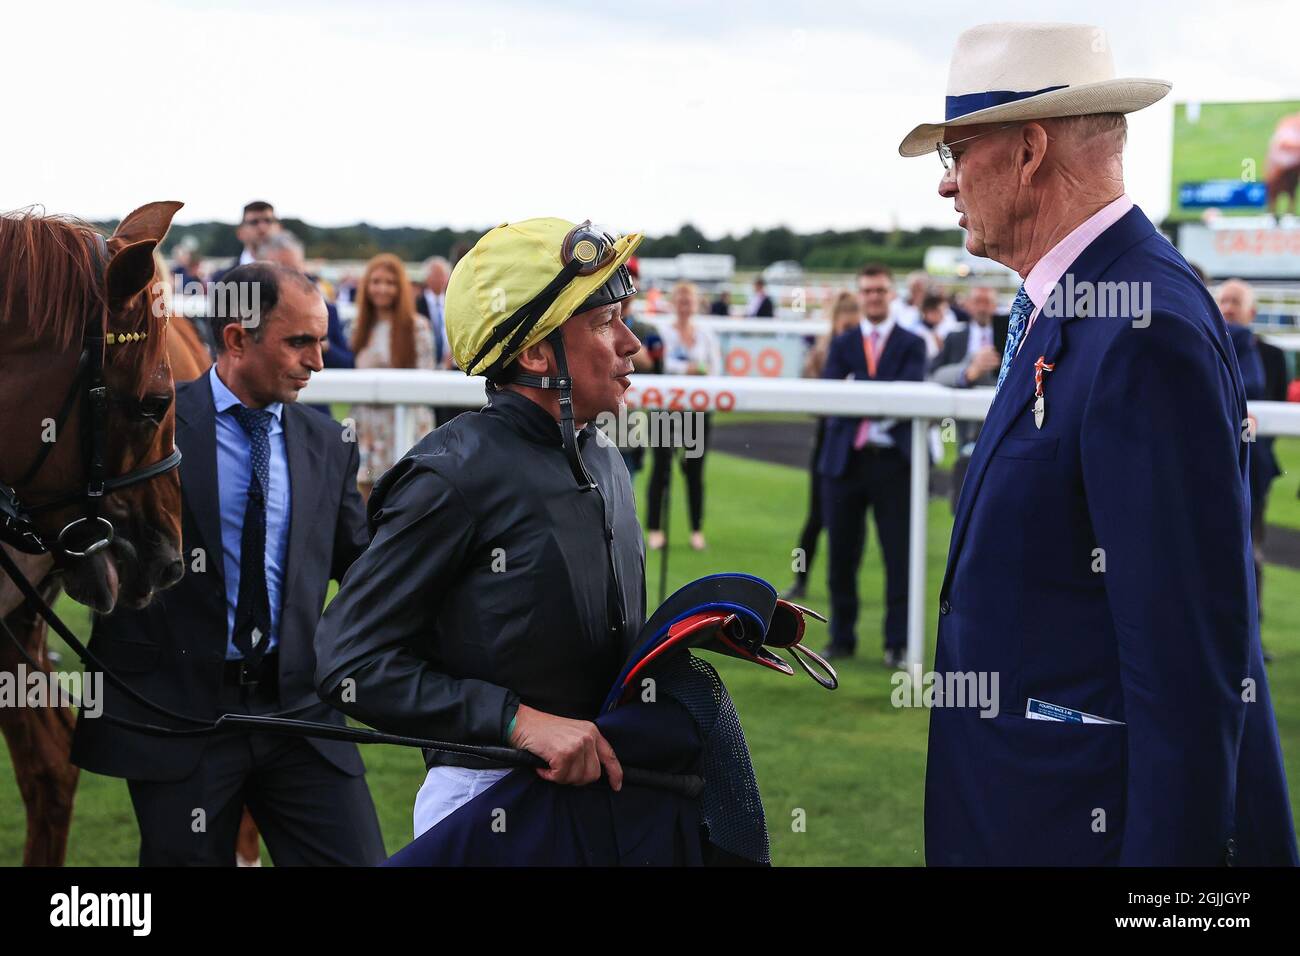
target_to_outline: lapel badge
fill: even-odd
[[[1045,416],[1045,407],[1043,373],[1055,370],[1056,362],[1049,363],[1045,361],[1045,356],[1040,355],[1034,364],[1035,398],[1033,409],[1034,420],[1036,427],[1041,430]]]

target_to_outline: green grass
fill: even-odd
[[[767,810],[774,862],[785,865],[917,865],[923,861],[922,816],[927,720],[924,710],[891,708],[889,676],[873,652],[879,645],[882,585],[878,548],[872,535],[862,573],[863,613],[859,625],[863,657],[840,665],[841,689],[829,694],[804,679],[787,678],[741,662],[710,657],[725,678],[739,709]],[[684,485],[675,475],[668,590],[713,571],[738,570],[756,573],[783,589],[790,581],[790,553],[805,515],[808,479],[798,470],[713,453],[707,461],[706,552],[692,552],[687,545]],[[1270,565],[1265,593],[1265,643],[1276,656],[1269,676],[1295,804],[1300,777],[1300,572]],[[68,863],[80,865],[133,865],[137,854],[137,833],[124,782],[83,773],[71,833]],[[413,798],[424,774],[418,752],[386,747],[364,747],[362,751],[389,852],[409,841]],[[0,865],[19,863],[23,840],[23,815],[5,751],[0,752]],[[937,597],[951,525],[947,501],[934,500],[929,507],[927,637],[934,635]],[[811,577],[810,606],[826,609],[824,538]],[[87,632],[87,613],[64,599],[58,610],[80,634]],[[647,592],[652,607],[658,596],[659,557],[649,554]],[[825,642],[824,626],[813,622],[809,643],[817,648]],[[807,830],[796,833],[791,825],[796,811],[803,811]],[[647,474],[638,476],[638,494],[643,496]]]
[[[1300,448],[1300,438],[1280,437],[1275,441],[1275,451],[1280,467],[1284,473],[1275,480],[1270,489],[1266,514],[1266,523],[1293,529],[1300,530]]]
[[[1264,180],[1268,144],[1279,119],[1300,109],[1300,101],[1276,103],[1202,103],[1197,123],[1188,122],[1185,104],[1176,104],[1174,115],[1174,154],[1171,181],[1171,218],[1181,220],[1198,220],[1202,210],[1183,210],[1179,203],[1179,187],[1184,183],[1217,180],[1242,180],[1253,172],[1254,180]],[[1258,215],[1262,209],[1225,210],[1225,215]]]

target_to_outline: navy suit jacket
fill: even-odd
[[[1214,301],[1178,252],[1135,207],[1088,247],[1069,269],[1075,283],[1147,283],[1150,308],[1145,320],[1103,315],[1097,304],[1071,313],[1050,303],[1036,319],[986,419],[962,487],[942,589],[935,671],[997,675],[999,713],[989,719],[973,706],[932,708],[926,787],[926,854],[929,864],[1097,864],[1164,865],[1296,864],[1298,851],[1260,645],[1248,521],[1246,397],[1232,342]],[[1099,724],[1026,720],[1026,700],[1031,697],[1124,723]],[[1033,419],[1034,361],[1041,355],[1056,368],[1044,376],[1045,419],[1040,430]]]
[[[326,368],[345,368],[350,369],[355,367],[355,356],[344,333],[336,305],[326,299],[328,322],[328,339],[331,347],[323,355],[323,363]]]
[[[218,491],[215,408],[208,375],[176,386],[176,446],[181,449],[182,540],[187,572],[177,585],[158,594],[144,610],[120,609],[94,620],[90,649],[137,692],[173,711],[209,720],[221,716],[220,696],[227,643],[227,618]],[[330,579],[339,580],[370,542],[362,502],[356,487],[357,443],[344,440],[340,424],[297,403],[284,404],[283,423],[291,492],[289,537],[281,599],[278,677],[281,709],[307,708],[294,717],[346,726],[343,714],[320,700],[316,692],[314,637]],[[103,719],[79,719],[73,741],[72,762],[92,772],[140,780],[180,780],[193,772],[212,737],[157,737],[116,726]],[[343,773],[359,776],[365,770],[355,743],[309,738],[310,744]],[[174,726],[173,722],[133,702],[104,682],[104,712],[139,722]]]
[[[822,375],[826,379],[872,381],[924,381],[926,367],[926,352],[924,340],[895,324],[877,361],[877,374],[873,379],[868,373],[863,337],[860,326],[844,332],[831,341]],[[833,416],[827,418],[825,436],[817,465],[819,474],[831,477],[842,477],[847,467],[861,418]],[[911,419],[898,422],[889,433],[905,458],[911,460]]]

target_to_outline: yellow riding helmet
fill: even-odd
[[[559,218],[539,218],[501,225],[487,232],[455,266],[447,287],[444,315],[446,331],[457,366],[470,375],[500,371],[525,349],[543,340],[574,314],[636,293],[625,265],[645,237],[638,233],[620,237],[587,223],[577,224]]]

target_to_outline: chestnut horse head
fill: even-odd
[[[1287,197],[1290,204],[1289,210],[1293,215],[1300,214],[1300,112],[1280,118],[1269,143],[1264,176],[1266,186],[1268,210],[1276,216],[1281,216],[1282,197]]]
[[[103,614],[120,602],[135,608],[146,606],[156,590],[172,585],[182,576],[179,477],[174,465],[174,388],[166,351],[167,312],[156,283],[153,255],[181,202],[154,202],[130,213],[106,241],[84,222],[26,212],[0,215],[0,482],[10,487],[27,524],[27,539],[48,547],[62,570],[65,589],[76,600]]]

